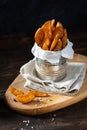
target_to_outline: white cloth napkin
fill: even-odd
[[[85,63],[73,62],[68,62],[67,65],[67,72],[66,77],[62,80],[57,82],[47,81],[49,80],[45,81],[47,80],[42,80],[38,77],[36,73],[34,63],[35,65],[35,60],[32,60],[22,66],[20,69],[20,73],[23,77],[26,80],[25,85],[26,86],[32,89],[35,89],[40,91],[44,91],[52,93],[68,94],[72,94],[70,95],[78,93],[83,83],[85,75],[86,70],[86,66]]]

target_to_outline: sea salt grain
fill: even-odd
[[[24,130],[22,127],[21,130]]]
[[[21,123],[18,124],[21,125]]]
[[[28,120],[27,123],[30,123],[30,120]]]
[[[39,106],[37,105],[39,104],[35,104],[35,107]]]
[[[25,130],[27,129],[21,128],[21,130]]]
[[[21,120],[23,121],[18,124],[21,126],[22,125],[26,127],[25,129],[22,126],[20,130],[27,130],[26,128],[29,128],[28,127],[30,124],[30,120]],[[12,129],[14,130],[18,130],[19,129]],[[33,127],[30,128],[33,129]]]
[[[33,125],[32,127],[31,125],[31,129],[34,129]]]
[[[56,117],[56,114],[52,115],[55,117]]]
[[[30,125],[28,124],[27,122],[26,126]]]
[[[23,120],[23,123],[27,123],[27,120]]]
[[[42,98],[40,97],[39,96],[38,101],[42,101]]]
[[[52,121],[54,121],[54,117],[53,116]]]

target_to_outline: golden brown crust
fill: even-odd
[[[56,27],[54,31],[54,33],[58,34],[58,38],[62,38],[63,36],[63,25],[59,22],[57,22]]]
[[[57,43],[54,49],[54,51],[61,50],[62,48],[62,43],[61,39],[58,39]]]
[[[53,51],[58,41],[58,35],[56,35],[53,40],[50,48],[50,51]]]
[[[44,41],[44,43],[42,47],[42,49],[47,50],[49,50],[51,42],[49,38],[46,38]]]
[[[46,24],[43,24],[42,28],[45,34],[45,38],[51,38],[52,36],[51,23],[51,21],[47,21],[47,22],[44,23]]]
[[[29,94],[19,95],[17,96],[17,100],[20,102],[25,104],[30,102],[34,100],[35,96],[34,94],[28,93]]]
[[[42,28],[39,28],[36,32],[34,38],[35,38],[35,42],[39,45],[43,40],[44,38],[44,32]]]
[[[32,90],[31,93],[35,95],[37,97],[44,97],[49,96],[47,92],[43,92],[35,90]]]
[[[51,19],[53,20],[49,20],[44,23],[41,28],[38,29],[35,34],[35,41],[37,44],[39,46],[44,50],[57,51],[62,50],[67,44],[67,30],[63,27],[62,23],[58,22],[57,23],[55,26],[55,19]]]
[[[24,93],[20,90],[18,90],[12,86],[10,86],[9,89],[15,96],[19,95],[23,95]]]
[[[26,103],[28,103],[34,100],[36,96],[37,97],[45,97],[49,96],[48,93],[39,91],[37,90],[33,90],[26,92],[28,93],[23,93],[22,91],[17,89],[12,86],[10,86],[9,89],[12,94],[16,96],[17,101],[18,101],[25,104]]]
[[[55,28],[54,23],[55,25],[55,20],[53,18],[50,22],[51,26],[50,24],[51,28],[52,34]]]

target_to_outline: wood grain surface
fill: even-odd
[[[15,80],[13,81],[7,90],[5,94],[5,98],[7,103],[9,107],[18,112],[21,113],[29,115],[36,115],[43,114],[57,110],[58,110],[65,107],[69,106],[82,100],[87,97],[87,75],[86,73],[85,79],[83,85],[80,90],[79,93],[73,96],[68,95],[66,96],[67,95],[53,94],[49,94],[49,96],[47,97],[41,97],[35,98],[37,99],[32,101],[32,102],[25,104],[21,103],[17,101],[16,102],[16,97],[12,94],[9,88],[10,88],[10,86],[12,86],[16,88],[17,90],[19,89],[20,91],[20,88],[23,92],[27,92],[29,91],[25,86],[24,88],[25,80],[20,74],[19,74]],[[77,54],[75,54],[73,60],[73,62],[82,62],[86,64],[87,67],[87,57]]]
[[[33,130],[31,129],[36,130],[87,130],[87,98],[77,103],[65,108],[51,112],[46,114],[33,116],[28,115],[24,115],[10,109],[11,108],[7,106],[4,100],[4,93],[8,88],[9,86],[13,81],[19,74],[19,70],[21,66],[33,58],[33,56],[31,53],[31,49],[34,43],[34,40],[32,35],[28,34],[12,34],[8,35],[1,35],[0,38],[0,130],[12,130],[15,128],[18,130]],[[74,46],[75,53],[76,53],[87,56],[87,26],[83,27],[83,25],[81,26],[74,27],[69,30],[68,31],[70,42],[71,40],[74,44],[73,48]],[[78,59],[80,58],[79,56]]]

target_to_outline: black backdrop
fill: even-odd
[[[23,33],[34,33],[38,27],[42,25],[45,21],[53,18],[57,20],[55,21],[59,21],[62,22],[65,27],[68,28],[77,26],[81,25],[82,26],[87,24],[87,6],[86,2],[87,0],[0,0],[0,34]]]

